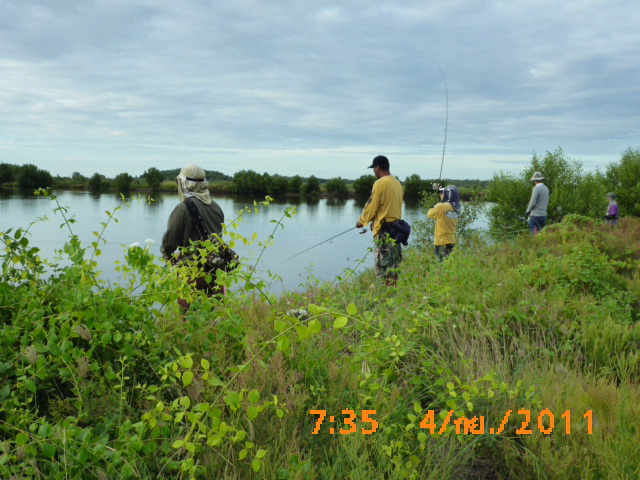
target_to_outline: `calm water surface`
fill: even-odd
[[[360,235],[356,229],[290,260],[284,261],[295,254],[355,226],[366,199],[334,199],[296,200],[274,201],[269,208],[262,207],[259,213],[246,214],[236,232],[250,238],[255,231],[264,242],[273,231],[277,220],[281,218],[285,208],[295,206],[298,214],[283,220],[283,228],[277,228],[273,243],[263,254],[257,267],[258,275],[266,279],[268,270],[282,278],[273,283],[270,290],[276,294],[286,290],[299,290],[307,283],[309,276],[325,281],[332,281],[347,268],[356,268],[356,273],[373,266],[373,254],[368,251],[373,242],[371,233]],[[148,239],[155,242],[151,247],[153,253],[160,256],[160,244],[170,214],[179,201],[177,194],[155,195],[152,203],[134,199],[131,204],[116,213],[117,223],[111,221],[104,234],[107,244],[100,247],[103,253],[98,259],[103,278],[116,283],[119,277],[115,262],[123,261],[125,248],[136,242],[143,246]],[[27,228],[32,222],[30,243],[40,248],[42,257],[50,258],[68,241],[70,233],[60,213],[54,213],[55,203],[45,198],[4,192],[0,197],[0,231],[18,227]],[[120,197],[112,194],[93,195],[87,192],[57,192],[59,204],[69,208],[66,217],[76,219],[71,228],[86,247],[96,238],[93,232],[102,230],[101,222],[108,221],[107,210],[111,212],[120,204]],[[252,198],[235,196],[231,197],[214,197],[223,210],[227,221],[236,218],[238,211],[254,202]],[[257,245],[248,246],[238,244],[234,249],[250,264],[254,264],[262,248]],[[404,204],[404,217],[410,224],[423,216],[417,204]],[[366,256],[365,261],[358,266],[358,261]],[[49,219],[42,221],[37,220],[45,217]]]

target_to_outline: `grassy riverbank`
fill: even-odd
[[[637,478],[640,474],[640,271],[640,221],[624,217],[615,231],[583,217],[569,216],[534,239],[525,236],[495,245],[458,251],[442,264],[435,263],[431,252],[407,251],[398,289],[387,289],[369,272],[339,284],[319,286],[278,299],[259,295],[260,285],[250,286],[218,303],[190,295],[174,271],[155,265],[147,249],[132,248],[122,268],[129,282],[110,289],[96,281],[92,259],[100,243],[85,248],[72,241],[64,248],[69,263],[51,279],[43,279],[42,265],[22,235],[12,231],[2,237],[7,246],[0,289],[0,380],[0,476],[7,478],[236,478],[326,479],[441,478]],[[183,320],[175,303],[180,296],[194,301],[192,309]],[[325,410],[327,415],[320,427],[309,410]],[[353,410],[355,432],[340,435],[339,429],[351,431],[347,409]],[[461,417],[478,420],[465,429]],[[248,279],[250,265],[239,274]]]

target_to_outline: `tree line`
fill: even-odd
[[[353,180],[336,177],[328,179],[320,179],[313,175],[308,177],[273,175],[265,172],[261,174],[252,170],[242,170],[231,176],[215,170],[207,170],[207,179],[211,187],[218,193],[233,193],[271,195],[305,195],[312,196],[324,193],[337,196],[355,195],[364,197],[369,195],[376,178],[370,173]],[[181,169],[161,170],[154,167],[150,168],[137,178],[125,172],[110,178],[96,172],[89,178],[75,171],[71,177],[52,176],[49,172],[31,164],[19,166],[3,163],[0,166],[0,185],[9,184],[27,190],[43,187],[49,187],[71,189],[86,189],[94,193],[107,192],[127,193],[132,190],[149,189],[153,191],[174,189],[174,181]],[[419,198],[423,193],[432,191],[433,180],[423,179],[417,173],[407,177],[403,183],[406,198]],[[488,181],[476,180],[456,180],[451,182],[462,188],[486,188]]]

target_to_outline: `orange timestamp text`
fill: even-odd
[[[419,425],[420,429],[427,429],[432,435],[445,433],[448,427],[455,428],[455,434],[491,434],[499,435],[503,433],[508,423],[512,420],[521,425],[514,433],[521,435],[533,434],[535,426],[542,433],[546,435],[551,434],[556,426],[556,417],[550,409],[542,409],[532,424],[531,410],[525,409],[519,409],[515,415],[513,410],[507,410],[498,427],[486,427],[485,416],[463,417],[453,418],[454,410],[449,410],[444,416],[442,424],[438,425],[435,410],[428,410]],[[344,409],[341,413],[347,417],[341,418],[336,423],[336,416],[329,415],[329,433],[349,434],[358,432],[356,421],[358,417],[353,409]],[[370,424],[370,428],[360,428],[360,434],[373,434],[379,428],[379,422],[372,417],[376,414],[376,410],[361,410],[360,422],[364,424]],[[310,410],[309,414],[318,415],[312,434],[318,434],[327,416],[327,410]],[[558,426],[564,424],[564,431],[567,435],[571,433],[572,419],[571,410],[565,410],[558,421]],[[588,410],[581,418],[586,419],[587,429],[587,434],[593,434],[593,410]]]
[[[434,410],[428,410],[420,424],[420,428],[429,430],[431,434],[443,434],[449,426],[455,427],[455,434],[483,434],[487,433],[498,435],[502,434],[510,420],[520,424],[520,428],[514,432],[519,435],[526,435],[533,434],[535,426],[543,434],[548,435],[552,433],[556,425],[556,417],[550,409],[542,409],[532,425],[531,409],[518,409],[517,414],[513,414],[513,410],[507,410],[498,428],[485,426],[485,417],[481,415],[469,418],[463,417],[452,419],[455,410],[448,411],[441,425],[436,424],[436,415]],[[571,433],[571,411],[567,410],[561,414],[559,424],[564,422],[564,431],[567,435]],[[587,423],[587,434],[593,434],[593,410],[588,410],[583,416]]]
[[[344,409],[341,413],[347,417],[341,418],[336,422],[335,416],[329,415],[329,433],[349,434],[358,432],[358,428],[355,422],[357,418],[355,411],[351,409]],[[379,425],[378,421],[371,417],[376,414],[376,410],[361,410],[361,423],[370,423],[370,428],[361,428],[360,433],[365,434],[372,434],[377,430]],[[327,410],[310,410],[309,413],[313,415],[318,415],[312,434],[318,434],[324,421],[327,417]],[[336,423],[343,428],[336,428]]]

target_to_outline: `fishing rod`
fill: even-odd
[[[438,182],[440,185],[442,178],[442,174],[445,154],[447,138],[448,126],[448,112],[449,108],[448,95],[448,88],[446,78],[442,69],[440,65],[434,57],[433,59],[434,63],[436,64],[439,70],[443,80],[445,88],[446,108],[444,139],[443,146],[441,163],[439,177]]]
[[[282,261],[281,263],[284,263],[310,250],[319,246],[336,238],[357,228],[359,227],[352,227],[338,234],[333,236],[330,238],[318,243]],[[363,233],[367,230],[363,229],[364,230],[359,233]]]

